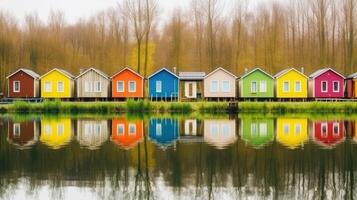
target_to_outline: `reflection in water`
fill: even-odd
[[[111,123],[112,127],[112,133],[111,140],[122,148],[126,149],[130,149],[134,147],[140,142],[143,140],[143,130],[144,132],[143,124],[143,120],[132,120],[130,121],[124,118],[114,118]]]
[[[226,199],[352,199],[356,198],[357,159],[356,155],[357,145],[353,142],[356,137],[356,121],[330,120],[309,120],[305,118],[271,118],[243,117],[235,119],[213,119],[173,118],[129,119],[121,116],[113,119],[93,119],[45,118],[40,121],[7,119],[0,121],[0,199],[9,199],[19,197],[26,199],[55,199],[72,198],[80,195],[81,199]],[[97,150],[89,151],[80,147]],[[106,142],[110,136],[112,142]],[[74,136],[78,141],[71,141]],[[39,134],[40,142],[36,142]],[[20,151],[16,148],[25,149]]]
[[[204,120],[204,141],[218,148],[219,149],[223,149],[228,146],[232,144],[236,141],[237,138],[236,133],[236,124],[235,120]]]
[[[67,118],[61,118],[59,119],[45,119],[41,120],[41,132],[40,141],[44,143],[50,147],[54,149],[58,149],[64,146],[70,142],[72,138],[72,126],[71,119]]]
[[[81,119],[77,120],[77,139],[80,145],[86,148],[93,150],[98,149],[103,143],[107,141],[108,137],[109,137],[108,124],[107,120],[96,120]]]
[[[307,119],[291,118],[278,118],[277,121],[277,129],[276,138],[278,142],[289,148],[294,149],[300,147],[302,148],[304,145],[308,140],[307,123]]]

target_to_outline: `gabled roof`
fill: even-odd
[[[348,79],[353,79],[357,78],[357,72],[354,73],[346,77]]]
[[[145,78],[138,73],[129,67],[126,67],[124,68],[110,77],[111,79],[121,73],[126,70],[128,70],[141,78],[143,79]]]
[[[89,71],[93,71],[97,73],[106,79],[110,80],[109,79],[109,78],[105,73],[100,70],[96,69],[92,67],[88,69],[79,74],[75,79],[77,79],[83,75],[89,72]]]
[[[179,72],[179,76],[180,80],[203,80],[206,74],[205,72]]]
[[[166,71],[174,76],[179,79],[179,77],[177,75],[166,68],[165,67],[161,69],[150,75],[148,78],[149,79],[162,71]]]
[[[311,74],[311,75],[308,77],[313,79],[319,76],[328,71],[331,71],[343,78],[345,78],[345,77],[331,68],[322,68],[324,69],[320,69]]]
[[[72,79],[76,78],[73,76],[75,75],[73,75],[67,71],[59,68],[54,67],[56,68],[54,68],[40,77],[41,80],[44,76],[45,76],[54,71],[57,71],[63,74],[69,78]]]
[[[274,76],[274,78],[278,78],[283,75],[290,71],[292,71],[292,70],[302,75],[307,78],[309,78],[307,76],[294,68],[288,68],[286,69],[285,69],[281,71]]]
[[[242,79],[254,72],[256,71],[260,71],[273,79],[274,77],[263,70],[261,68],[257,67],[252,70],[246,73],[241,77],[240,78]]]
[[[218,67],[218,68],[211,72],[205,76],[205,79],[218,71],[221,70],[228,74],[232,76],[236,79],[238,77],[236,76],[232,73],[221,67]]]
[[[33,71],[29,69],[23,68],[19,68],[19,69],[6,77],[7,79],[12,76],[19,72],[19,71],[23,71],[25,73],[29,75],[35,79],[39,79],[40,77],[40,75]]]

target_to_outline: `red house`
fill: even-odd
[[[39,80],[40,76],[36,73],[34,71],[27,69],[21,68],[16,71],[8,76],[7,75],[8,83],[8,97],[13,98],[24,98],[35,97],[39,97]]]
[[[343,98],[344,96],[344,76],[334,70],[330,68],[325,68],[317,71],[313,73],[309,76],[309,91],[310,97],[317,98]]]
[[[143,98],[144,96],[144,78],[139,74],[130,68],[126,67],[120,71],[112,76],[111,79],[112,84],[111,85],[112,97],[115,98]]]
[[[39,126],[36,120],[30,121],[24,121],[18,122],[10,120],[8,123],[8,135],[7,139],[9,143],[13,144],[16,148],[21,149],[25,149],[30,148],[35,144],[37,143],[39,135]]]
[[[344,125],[343,121],[316,121],[318,122],[313,122],[313,128],[312,126],[313,134],[313,139],[316,143],[328,148],[330,148],[334,146],[343,141],[344,141],[345,136],[344,129]]]

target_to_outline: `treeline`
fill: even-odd
[[[273,74],[288,66],[304,67],[306,74],[324,66],[331,66],[345,75],[357,71],[356,62],[356,0],[301,0],[271,1],[257,5],[251,1],[231,0],[227,1],[211,0],[191,0],[188,7],[175,9],[169,16],[163,16],[163,10],[156,0],[120,0],[116,6],[87,19],[81,19],[73,24],[66,23],[64,13],[57,11],[51,12],[46,23],[35,14],[27,15],[20,23],[10,13],[0,12],[0,89],[5,90],[5,77],[20,66],[26,66],[41,74],[57,65],[75,74],[82,68],[94,66],[109,74],[113,74],[126,64],[135,68],[144,76],[163,66],[176,67],[178,71],[191,70],[210,71],[218,66],[222,66],[239,75],[254,66],[263,66],[268,72]]]

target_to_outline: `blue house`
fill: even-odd
[[[178,99],[179,95],[179,77],[175,74],[169,70],[165,68],[163,68],[158,71],[152,74],[152,75],[148,77],[148,82],[149,98],[158,100],[159,99],[169,100]]]
[[[178,139],[179,135],[179,124],[177,119],[161,118],[153,118],[155,119],[150,119],[149,124],[149,139],[153,141],[161,146],[165,147],[168,146]]]

